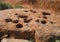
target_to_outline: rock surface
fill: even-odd
[[[53,11],[54,10],[45,9],[47,10],[43,9],[10,9],[6,10],[0,11],[0,30],[1,38],[8,38],[21,39],[30,39],[30,38],[35,40],[37,42],[44,42],[50,38],[51,37],[56,36],[60,36],[60,14]],[[6,36],[7,35],[9,36]]]

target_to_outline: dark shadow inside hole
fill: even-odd
[[[49,22],[52,24],[53,24],[53,22]]]
[[[30,20],[32,20],[31,18]]]
[[[24,23],[29,23],[30,21],[31,20],[24,19]]]
[[[36,20],[36,22],[39,22],[39,20]]]
[[[50,13],[44,12],[43,11],[43,15],[50,15]]]
[[[27,20],[25,17],[24,20]]]
[[[24,20],[27,20],[27,18],[24,18]],[[30,19],[28,20],[33,20],[31,19]]]
[[[42,17],[45,19],[47,19],[47,17],[45,16]]]
[[[11,19],[7,18],[9,19],[5,19],[5,22],[11,22],[13,20]]]
[[[29,12],[26,10],[24,10],[24,12]]]
[[[36,13],[36,11],[30,10],[30,12]]]
[[[44,20],[41,21],[42,24],[46,24],[46,21]]]
[[[40,15],[39,18],[41,18]]]
[[[30,10],[30,12],[33,12],[33,10]]]
[[[28,16],[20,15],[19,14],[18,18],[28,18]]]
[[[18,23],[20,21],[18,20],[15,20],[11,22],[15,23]]]
[[[15,15],[18,15],[16,12]]]
[[[16,28],[22,28],[24,26],[22,24],[18,24],[17,23]]]
[[[36,13],[36,11],[33,11],[33,13]]]

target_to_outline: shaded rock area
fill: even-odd
[[[56,13],[55,11],[47,9],[6,9],[8,10],[4,10],[0,11],[0,41],[4,38],[18,39],[23,39],[28,40],[33,39],[34,41],[35,42],[50,42],[48,40],[51,38],[55,38],[53,37],[58,38],[60,35],[60,13]]]

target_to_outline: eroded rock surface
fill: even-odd
[[[52,10],[46,9],[48,10],[42,9],[9,9],[7,10],[0,11],[0,35],[1,33],[0,39],[4,38],[8,38],[21,39],[28,39],[32,38],[33,39],[37,42],[45,42],[51,37],[56,36],[60,36],[59,32],[60,34],[60,14],[58,13],[56,13]]]

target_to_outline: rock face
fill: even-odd
[[[48,10],[42,9],[10,9],[6,10],[0,11],[0,36],[1,34],[0,39],[4,38],[8,38],[21,39],[30,39],[30,38],[35,40],[37,42],[45,42],[50,38],[54,36],[57,37],[55,36],[60,36],[59,32],[60,34],[60,14],[58,13],[56,13],[52,10],[46,9]]]

